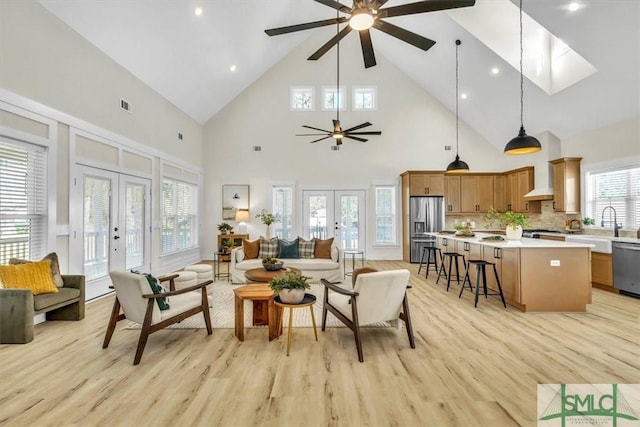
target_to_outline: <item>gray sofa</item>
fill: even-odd
[[[0,288],[0,344],[28,343],[34,339],[34,325],[33,321],[34,315],[46,313],[46,320],[80,320],[85,318],[85,277],[81,275],[62,275],[64,286],[58,289],[58,293],[49,293],[34,295],[30,289],[8,289]]]

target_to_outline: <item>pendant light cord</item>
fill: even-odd
[[[340,42],[338,39],[337,46],[337,64],[336,71],[337,79],[336,95],[334,101],[336,104],[336,118],[339,123],[339,113],[340,107],[339,103],[340,99],[339,95],[340,87],[339,73],[340,61]],[[339,11],[340,10],[336,9],[336,36],[339,36]]]
[[[459,147],[459,80],[458,61],[459,63],[458,56],[458,49],[460,44],[460,40],[456,40],[456,71],[455,75],[456,83],[456,137],[456,157],[459,153],[458,145]]]
[[[523,100],[524,96],[523,71],[523,21],[522,4],[522,0],[520,0],[519,4],[520,6],[519,10],[520,28],[520,97],[521,115],[520,113],[521,121],[521,128],[524,128],[523,121],[523,115],[524,105]]]

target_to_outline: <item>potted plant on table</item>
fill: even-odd
[[[264,268],[268,271],[276,271],[282,269],[283,265],[283,261],[276,259],[278,258],[270,257],[266,257],[262,259],[262,264]]]
[[[217,227],[218,231],[222,234],[226,234],[230,233],[233,228],[231,225],[225,222],[223,222],[217,225]]]
[[[310,285],[308,283],[309,277],[290,272],[286,272],[284,276],[276,277],[269,282],[269,286],[275,294],[279,295],[281,302],[288,304],[299,304],[304,298],[305,290],[310,289]]]
[[[500,216],[500,223],[506,227],[506,236],[508,240],[518,240],[522,237],[523,227],[525,227],[529,224],[527,215],[522,213],[518,213],[510,211],[507,211]]]

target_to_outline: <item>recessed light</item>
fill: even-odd
[[[494,67],[491,69],[491,73],[494,75],[496,75],[500,73],[500,69],[498,67]]]
[[[464,100],[468,98],[468,95],[465,93],[461,93],[460,97]]]
[[[229,69],[230,69],[231,72],[235,72],[237,68],[236,65],[231,65]]]
[[[569,10],[573,12],[573,11],[577,11],[580,7],[579,3],[575,2],[573,2],[569,4]]]
[[[197,16],[201,16],[203,13],[203,9],[200,7],[196,7],[194,11],[195,15]]]

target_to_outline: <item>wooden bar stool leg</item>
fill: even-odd
[[[293,310],[290,306],[289,308],[289,321],[288,330],[287,349],[287,356],[289,356],[290,350],[291,337],[292,319],[292,312]]]
[[[313,306],[309,306],[311,313],[312,322],[315,338],[316,341],[318,341],[318,338],[316,326],[314,313],[313,308]]]

